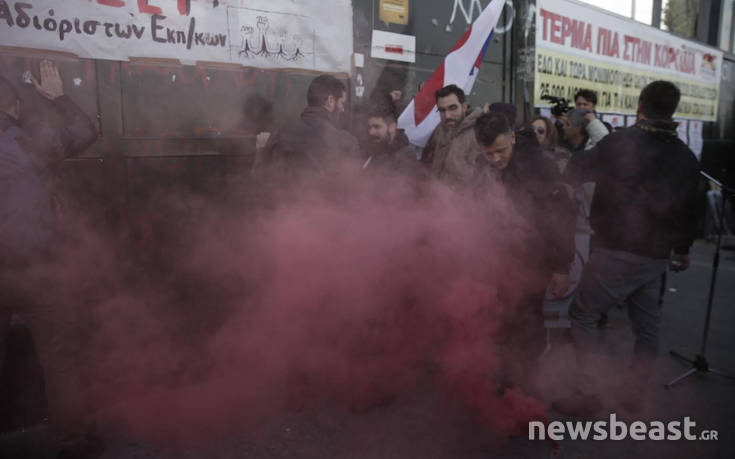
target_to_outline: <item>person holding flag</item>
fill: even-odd
[[[505,4],[505,0],[492,0],[446,57],[399,117],[398,128],[404,130],[414,148],[424,150],[423,160],[431,164],[435,174],[441,178],[448,178],[452,180],[464,180],[471,169],[465,166],[477,158],[477,147],[472,129],[473,121],[481,115],[481,110],[468,111],[464,94],[470,94],[478,74],[481,63]]]
[[[459,185],[469,183],[474,175],[475,165],[479,152],[473,129],[476,121],[482,114],[482,110],[478,108],[469,109],[464,91],[453,84],[438,90],[435,94],[437,107],[442,123],[436,128],[422,154],[422,161],[428,164],[433,176],[451,185],[455,184]]]

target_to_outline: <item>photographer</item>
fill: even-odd
[[[588,110],[578,109],[572,109],[557,118],[557,126],[560,127],[563,140],[563,145],[572,153],[591,149],[603,138],[610,132],[601,121],[595,117],[594,113]]]

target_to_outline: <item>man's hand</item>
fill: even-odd
[[[595,120],[596,118],[595,114],[592,112],[585,114],[585,119],[589,122]]]
[[[553,273],[548,288],[549,291],[555,300],[556,299],[560,298],[569,290],[571,283],[570,278],[568,274]]]
[[[689,267],[690,263],[689,255],[685,254],[678,254],[674,253],[671,257],[670,262],[670,269],[673,271],[678,272],[686,270]]]
[[[46,60],[42,60],[40,64],[40,82],[33,76],[31,76],[33,84],[39,93],[47,99],[52,100],[64,95],[62,82],[58,68],[53,62]]]

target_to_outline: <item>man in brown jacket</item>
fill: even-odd
[[[441,119],[440,125],[436,128],[423,152],[422,160],[429,165],[433,176],[452,185],[467,184],[474,178],[475,169],[475,163],[479,154],[479,149],[475,136],[473,128],[477,119],[482,115],[482,110],[478,108],[469,110],[463,90],[455,85],[450,85],[438,90],[435,95],[437,106]]]

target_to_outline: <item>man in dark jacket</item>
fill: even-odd
[[[32,260],[40,251],[48,250],[54,225],[54,209],[50,203],[59,201],[54,189],[56,168],[64,159],[85,149],[96,140],[96,131],[89,118],[68,96],[64,95],[62,81],[57,67],[49,61],[42,61],[40,65],[40,82],[34,78],[34,84],[39,94],[49,101],[53,113],[50,121],[39,122],[28,116],[31,121],[21,124],[22,107],[18,94],[12,84],[0,77],[0,131],[3,135],[3,152],[0,158],[0,185],[2,191],[0,205],[0,247],[5,264],[10,259],[22,264]]]
[[[429,175],[425,164],[419,161],[414,151],[409,145],[408,139],[402,130],[397,129],[397,121],[395,112],[392,107],[385,104],[375,104],[370,110],[367,117],[368,141],[363,148],[366,159],[363,164],[363,169],[369,171],[382,169],[410,175],[416,177]]]
[[[19,385],[13,385],[14,378],[25,377],[6,370],[15,362],[22,367],[38,362],[17,362],[21,357],[17,355],[6,356],[6,335],[11,314],[19,324],[27,324],[37,344],[38,356],[45,376],[49,419],[54,434],[64,434],[78,427],[80,407],[69,393],[80,390],[74,353],[68,348],[75,346],[70,342],[79,331],[70,314],[61,314],[59,302],[65,299],[53,297],[55,289],[48,281],[39,281],[33,273],[34,264],[53,256],[56,241],[58,204],[54,183],[56,169],[64,159],[85,149],[96,139],[96,131],[88,116],[64,94],[62,81],[57,67],[48,60],[40,63],[40,80],[32,80],[38,93],[48,101],[49,112],[26,114],[13,84],[0,77],[0,295],[0,359],[4,359],[0,372],[3,387],[21,388],[37,381],[24,381]],[[31,401],[20,388],[15,394],[5,393],[0,411],[6,429],[19,429],[41,421],[41,411],[23,403],[40,403],[37,393]],[[13,410],[24,410],[36,416],[18,416]]]
[[[277,131],[269,140],[265,148],[256,159],[255,168],[274,166],[278,169],[294,172],[307,172],[319,174],[329,171],[346,160],[357,161],[360,157],[358,141],[350,134],[338,127],[339,116],[345,111],[346,97],[346,89],[343,83],[329,75],[321,75],[313,80],[308,88],[307,99],[308,104],[298,120],[287,124]]]
[[[680,92],[674,84],[666,81],[655,81],[644,88],[640,94],[638,110],[638,121],[633,127],[608,135],[594,149],[572,157],[567,173],[571,183],[596,182],[596,190],[592,204],[590,220],[594,232],[591,258],[585,270],[577,297],[571,308],[572,330],[578,348],[592,353],[601,352],[601,337],[597,324],[601,315],[620,302],[627,303],[635,337],[632,371],[620,392],[622,406],[633,411],[640,409],[644,383],[657,350],[661,309],[659,303],[662,277],[670,263],[672,269],[679,272],[689,266],[688,252],[696,236],[697,224],[697,186],[699,175],[699,165],[693,153],[677,136],[677,123],[671,120],[680,100]],[[595,393],[577,397],[579,403],[567,405],[566,411],[587,414],[601,408]]]
[[[514,208],[527,224],[519,233],[521,252],[507,264],[518,269],[506,288],[499,292],[505,306],[503,324],[503,352],[512,382],[529,383],[536,359],[544,349],[545,341],[542,310],[543,299],[547,289],[555,297],[561,297],[569,288],[568,270],[574,254],[574,228],[575,208],[560,179],[558,169],[554,163],[543,155],[533,132],[513,132],[506,116],[500,113],[488,113],[479,118],[473,130],[482,153],[477,162],[479,176],[492,172],[499,180]]]

